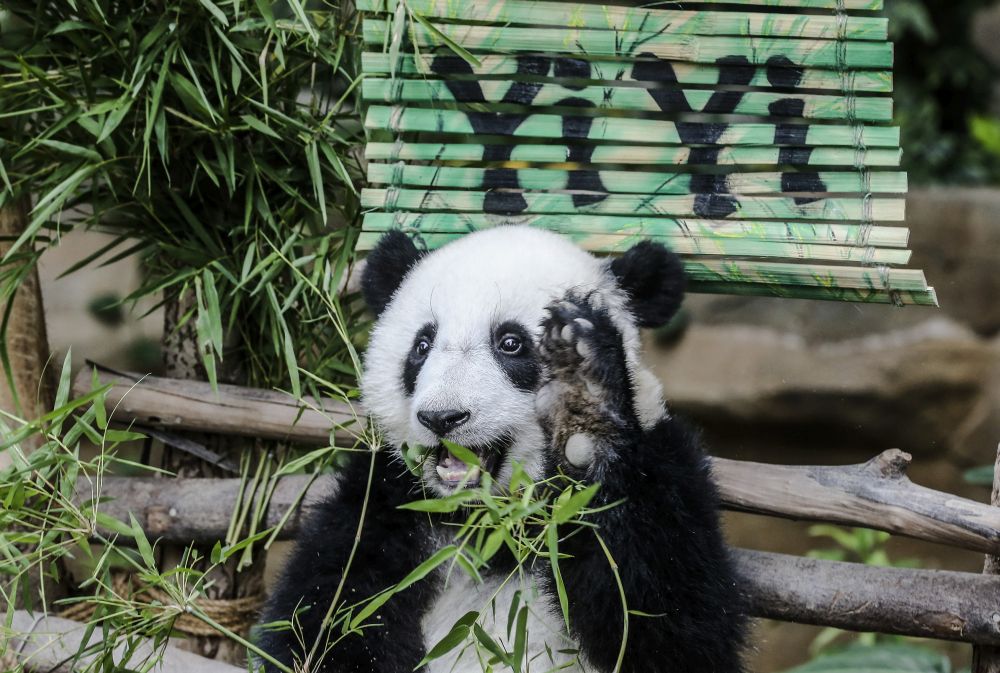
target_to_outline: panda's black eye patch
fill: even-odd
[[[407,395],[412,395],[415,390],[417,376],[421,368],[433,346],[434,339],[436,335],[436,326],[432,323],[428,323],[418,330],[404,364],[402,379],[403,386]]]
[[[523,325],[513,321],[507,321],[496,326],[493,332],[493,353],[499,365],[513,385],[521,390],[532,391],[537,388],[541,373],[541,369],[530,333]]]

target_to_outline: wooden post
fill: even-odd
[[[994,646],[973,646],[973,658],[972,673],[1000,673],[1000,647]],[[991,505],[995,507],[1000,506],[1000,445],[998,445],[997,454],[994,467],[994,475],[991,496]],[[994,555],[986,555],[984,563],[984,573],[988,575],[1000,575],[1000,556]],[[995,622],[1000,626],[1000,610],[992,616]]]

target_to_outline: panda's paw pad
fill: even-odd
[[[611,318],[603,308],[598,294],[580,296],[571,293],[565,298],[550,305],[543,326],[540,349],[553,378],[562,379],[564,383],[574,382],[577,386],[583,384],[591,395],[602,396],[599,388],[627,385],[627,371],[618,365],[623,362],[621,338]]]

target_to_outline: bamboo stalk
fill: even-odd
[[[447,0],[406,0],[407,9],[424,17],[452,21],[497,23],[505,25],[530,24],[549,26],[578,26],[627,33],[633,31],[659,32],[669,30],[684,34],[723,35],[785,36],[837,39],[885,40],[888,36],[888,20],[882,17],[864,16],[848,16],[842,23],[836,16],[735,11],[689,11],[673,9],[653,9],[607,5],[572,4],[529,0],[494,0],[458,3]],[[398,3],[394,0],[359,0],[356,8],[361,11],[392,13]]]
[[[685,35],[668,32],[636,31],[622,35],[615,31],[552,26],[543,28],[467,25],[436,23],[433,28],[467,50],[548,52],[592,56],[625,56],[650,55],[665,59],[701,63],[717,63],[719,59],[737,57],[756,65],[767,64],[770,59],[782,57],[789,60],[788,66],[842,68],[887,68],[893,65],[893,44],[886,42],[822,40],[818,39],[773,38]],[[390,35],[389,23],[383,20],[365,19],[362,26],[364,43],[382,46]],[[437,35],[422,25],[415,23],[410,26],[410,37],[418,48],[430,50],[446,46]]]
[[[734,108],[725,110],[725,114],[776,116],[788,116],[807,119],[830,120],[891,121],[893,105],[891,97],[865,97],[759,92],[742,92]],[[454,91],[447,82],[438,80],[371,78],[362,82],[362,96],[364,101],[384,103],[429,104],[483,103],[459,94],[473,93],[464,88]],[[501,103],[512,108],[567,107],[567,89],[559,84],[545,84],[529,91],[519,90],[514,81],[502,80],[480,81],[475,96],[481,92],[486,103],[494,105]],[[588,101],[592,107],[605,110],[661,113],[660,105],[647,89],[633,86],[600,86],[573,88],[571,99],[574,107],[580,107],[579,101]],[[713,113],[712,104],[719,100],[715,91],[708,89],[682,89],[677,92],[682,94],[692,110]],[[802,105],[789,105],[794,100]]]
[[[646,145],[745,145],[768,146],[785,144],[780,138],[795,129],[796,144],[806,146],[837,146],[873,148],[895,148],[899,146],[899,127],[860,125],[802,125],[741,122],[726,124],[719,134],[719,124],[691,123],[686,141],[682,141],[675,122],[655,119],[623,119],[612,117],[595,117],[586,138],[592,141],[636,142]],[[438,110],[370,105],[365,118],[365,127],[371,130],[386,130],[394,132],[418,132],[478,135],[465,112],[454,110]],[[564,115],[539,113],[529,115],[512,131],[494,130],[493,135],[523,138],[550,138],[565,141]]]
[[[618,232],[599,234],[565,231],[565,236],[587,250],[603,253],[622,253],[643,240],[658,241],[678,254],[711,257],[746,257],[815,260],[830,262],[903,265],[909,262],[912,253],[908,250],[877,248],[869,246],[819,245],[796,242],[780,242],[739,239],[684,237],[664,237],[643,233],[623,234]],[[464,233],[437,233],[423,229],[413,231],[402,230],[413,234],[427,249],[436,248],[462,237]],[[374,249],[384,232],[378,231],[362,231],[359,235],[355,250],[363,251]]]
[[[887,290],[875,288],[850,288],[819,285],[814,286],[710,281],[696,281],[688,281],[687,290],[693,293],[724,294],[746,296],[764,296],[782,298],[790,298],[884,304],[892,304],[896,306],[910,305],[935,307],[939,305],[934,288],[930,287],[920,290]]]
[[[870,173],[866,180],[857,170],[808,173],[786,172],[754,172],[718,174],[717,179],[704,181],[704,175],[687,172],[662,172],[607,170],[570,170],[539,168],[518,168],[516,174],[518,187],[527,190],[564,190],[573,177],[584,175],[596,177],[606,193],[657,195],[683,195],[692,193],[768,194],[813,193],[818,191],[830,193],[901,194],[907,191],[906,172],[886,171]],[[374,184],[476,189],[487,183],[488,171],[496,169],[431,165],[408,165],[369,163],[367,167],[368,183]]]
[[[369,74],[388,74],[395,72],[403,76],[467,76],[470,72],[477,79],[488,77],[504,77],[514,79],[529,77],[537,79],[546,73],[524,75],[519,70],[520,64],[516,56],[495,54],[478,56],[479,65],[468,63],[459,57],[447,54],[407,54],[398,56],[395,70],[387,52],[363,52],[362,57],[362,71]],[[775,71],[765,66],[737,66],[747,69],[747,86],[759,88],[798,89],[830,89],[855,93],[890,93],[893,89],[893,76],[890,70],[862,70],[842,71],[806,68],[796,71],[797,81],[775,77]],[[589,73],[587,80],[611,84],[650,81],[636,78],[630,63],[612,59],[588,58],[586,63]],[[678,84],[717,85],[723,70],[717,65],[669,62]],[[559,77],[555,81],[566,81],[567,78]]]
[[[907,245],[909,230],[904,227],[817,222],[746,220],[709,220],[697,218],[676,218],[653,216],[611,216],[577,215],[573,217],[540,214],[528,216],[517,216],[518,223],[568,234],[613,234],[671,239],[691,238],[695,240],[744,240],[837,245],[869,246],[902,248]],[[440,233],[462,233],[500,226],[494,215],[458,213],[386,213],[372,212],[365,215],[363,226],[365,232],[383,232],[395,229],[417,232]]]
[[[846,198],[826,197],[805,201],[783,196],[739,196],[726,194],[725,216],[735,219],[747,218],[840,219],[846,220],[893,221],[904,220],[906,200],[898,198]],[[516,214],[528,213],[569,214],[583,213],[615,215],[651,214],[671,216],[705,216],[699,201],[692,195],[637,195],[609,194],[594,202],[578,206],[571,194],[551,192],[522,192],[508,189],[507,194],[516,195],[525,205],[514,210]],[[474,190],[396,189],[364,188],[361,194],[361,205],[366,208],[377,208],[389,211],[401,210],[415,212],[433,211],[490,212],[485,203],[492,192]]]
[[[626,145],[595,145],[587,165],[612,164],[684,165],[688,166],[749,164],[754,165],[838,166],[894,167],[900,165],[901,149],[860,149],[845,147],[816,147],[801,151],[787,151],[780,147],[720,147],[711,157],[711,163],[701,159],[701,155],[686,147]],[[497,146],[457,142],[451,143],[368,142],[365,147],[365,158],[370,161],[440,161],[483,162],[488,153],[496,150]],[[571,146],[560,144],[534,144],[522,143],[511,147],[510,163],[566,164],[571,158]]]
[[[847,11],[877,11],[882,9],[883,5],[882,0],[839,0],[699,0],[699,4],[753,5],[758,6],[791,7],[810,8],[834,10],[841,8]],[[385,11],[384,7],[389,6],[383,3],[391,2],[395,8],[395,0],[374,0],[374,6],[381,11]]]

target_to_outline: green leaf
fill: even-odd
[[[547,538],[547,545],[549,556],[549,560],[552,571],[561,610],[566,628],[570,630],[570,619],[567,594],[559,563],[558,539],[557,526],[550,523],[546,532]]]
[[[510,655],[477,623],[473,623],[472,627],[474,635],[478,642],[484,646],[489,652],[495,656],[498,662],[501,662],[510,667]]]
[[[102,159],[101,155],[93,149],[60,141],[45,139],[38,139],[38,144],[48,147],[71,156],[85,159],[99,163]]]
[[[315,28],[309,19],[300,0],[287,0],[288,5],[291,9],[293,13],[309,34],[310,38],[315,42],[319,40],[319,36]]]
[[[96,511],[96,522],[99,527],[113,532],[122,535],[129,537],[133,537],[133,529],[128,525],[118,519],[100,511]]]
[[[457,511],[464,503],[477,499],[479,495],[470,491],[460,491],[443,498],[433,498],[414,501],[398,506],[398,509],[423,512],[444,513],[449,513]]]
[[[156,564],[152,548],[148,541],[144,532],[133,514],[129,512],[129,516],[131,527],[131,536],[135,541],[138,549],[147,569],[156,569]]]
[[[477,455],[472,451],[460,445],[445,439],[440,439],[442,444],[452,455],[460,460],[468,466],[473,467],[482,467]]]
[[[457,551],[457,547],[453,545],[448,545],[435,553],[407,575],[401,582],[373,598],[351,619],[350,626],[352,630],[358,628],[367,618],[371,616],[380,608],[395,594],[410,586],[425,577],[443,563],[453,557]]]
[[[481,67],[481,62],[473,55],[456,42],[442,32],[433,24],[425,18],[416,12],[410,11],[410,16],[419,23],[437,40],[443,43],[465,61],[475,67]]]
[[[870,646],[856,645],[837,652],[823,655],[804,665],[789,669],[784,673],[950,673],[951,667],[947,657],[922,647],[908,645],[887,644]]]
[[[985,465],[969,469],[964,472],[963,478],[967,483],[980,486],[992,486],[994,479],[994,465]]]
[[[198,0],[213,16],[216,20],[225,26],[229,26],[229,21],[227,17],[218,6],[217,6],[210,0]]]
[[[420,661],[416,667],[418,669],[424,666],[429,662],[439,658],[452,651],[464,642],[468,636],[471,625],[478,619],[479,613],[474,611],[470,611],[457,620],[448,633],[439,642],[434,645],[424,658]]]
[[[314,195],[320,210],[321,216],[324,222],[327,220],[326,205],[325,206],[326,198],[324,189],[321,169],[319,163],[318,149],[316,142],[311,142],[306,145],[306,156],[312,183]]]
[[[562,524],[567,522],[574,518],[593,498],[601,486],[598,484],[591,484],[582,490],[576,492],[566,500],[562,502],[557,502],[554,508],[553,519],[557,524]]]
[[[251,115],[245,114],[240,116],[240,119],[253,129],[263,134],[278,140],[284,140],[281,136],[267,125],[266,123]]]
[[[527,606],[523,606],[519,611],[518,616],[516,621],[514,645],[511,662],[512,669],[515,673],[519,673],[524,662],[528,639],[527,626],[527,620],[529,612]]]

